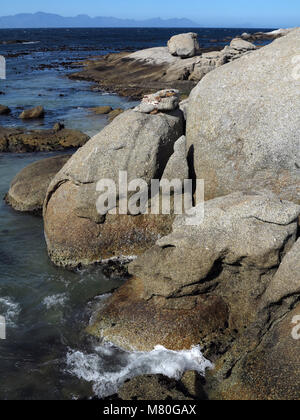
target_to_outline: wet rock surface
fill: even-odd
[[[26,110],[21,113],[19,118],[22,119],[34,119],[43,118],[45,114],[45,111],[43,107],[41,106],[37,106],[39,107],[34,107],[36,108]]]
[[[87,135],[77,130],[65,129],[57,130],[57,126],[54,130],[35,130],[27,131],[20,129],[0,127],[0,152],[24,153],[29,152],[61,151],[81,147],[90,139]]]

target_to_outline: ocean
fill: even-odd
[[[124,282],[122,278],[107,278],[99,265],[70,272],[56,267],[48,259],[43,233],[43,224],[40,218],[25,214],[16,213],[1,200],[0,205],[0,315],[6,318],[6,340],[0,340],[0,399],[86,399],[105,396],[117,391],[119,385],[125,380],[138,374],[167,372],[174,377],[189,369],[201,371],[210,364],[202,358],[200,349],[194,348],[187,352],[173,353],[159,347],[150,353],[128,353],[109,345],[102,345],[85,334],[85,329],[96,310],[100,308],[108,294]],[[0,103],[13,109],[10,116],[0,116],[0,125],[8,127],[25,127],[29,129],[51,128],[55,122],[63,122],[67,128],[78,129],[92,136],[101,130],[107,123],[107,118],[90,113],[89,108],[104,105],[126,108],[134,106],[136,102],[112,94],[92,91],[93,83],[70,80],[66,75],[79,69],[73,67],[72,63],[93,56],[126,50],[130,51],[164,45],[172,35],[188,31],[198,32],[202,48],[227,44],[226,38],[235,36],[245,32],[256,32],[260,29],[204,29],[68,29],[0,30],[0,54],[7,58],[7,80],[0,80]],[[16,155],[0,153],[0,196],[4,197],[14,176],[23,168],[34,161],[54,155],[47,153]],[[44,120],[25,122],[18,119],[21,109],[43,105],[47,113]],[[2,43],[18,39],[18,43]]]

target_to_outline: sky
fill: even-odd
[[[92,16],[111,16],[121,18],[146,19],[155,17],[168,18],[188,18],[204,26],[243,27],[260,27],[271,28],[300,26],[300,0],[294,0],[172,0],[153,0],[149,1],[137,0],[57,0],[25,0],[18,0],[6,1],[2,0],[0,15],[2,16],[20,13],[33,13],[40,11],[59,14],[63,16],[74,16],[80,14],[86,14]]]

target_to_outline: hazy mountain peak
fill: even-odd
[[[90,16],[83,14],[73,17],[65,17],[55,14],[51,14],[40,11],[33,14],[27,13],[18,14],[13,16],[6,16],[0,17],[0,28],[29,28],[78,27],[197,27],[200,25],[186,18],[177,18],[164,20],[158,17],[145,20],[123,19],[112,17],[97,17],[91,18]]]

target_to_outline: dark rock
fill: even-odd
[[[0,105],[0,115],[6,115],[10,114],[11,111],[9,107],[2,105]]]
[[[17,129],[0,127],[0,152],[9,152],[18,153],[33,152],[56,151],[66,150],[80,147],[86,143],[89,139],[89,137],[83,133],[75,130],[63,129],[57,132],[53,130],[40,130],[24,131],[21,129]]]

